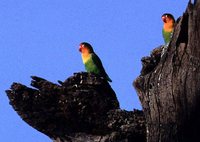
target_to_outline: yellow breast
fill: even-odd
[[[82,54],[82,59],[84,64],[90,59],[91,55],[89,54]]]

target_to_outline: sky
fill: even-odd
[[[0,140],[6,142],[53,142],[48,137],[34,129],[22,120],[12,108],[9,104],[9,101],[5,92],[13,82],[19,82],[30,87],[31,76],[34,75],[44,78],[56,84],[58,79],[63,81],[77,72],[85,71],[79,50],[78,52],[79,43],[85,41],[90,43],[93,47],[96,53],[100,58],[107,73],[113,81],[111,85],[115,92],[119,101],[121,109],[130,111],[134,109],[142,109],[141,105],[135,90],[132,85],[133,81],[140,74],[141,66],[141,58],[150,54],[151,50],[163,44],[163,40],[161,31],[162,27],[161,15],[164,13],[172,13],[176,19],[184,13],[189,0],[159,0],[89,0],[36,0],[1,0],[0,3],[0,92]]]

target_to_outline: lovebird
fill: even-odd
[[[85,66],[86,71],[89,72],[94,73],[106,79],[107,81],[112,82],[112,81],[105,71],[105,70],[100,59],[94,51],[92,46],[88,43],[86,42],[82,42],[81,44],[80,42],[79,51],[81,52],[82,58],[83,63]]]
[[[175,20],[172,14],[168,13],[166,13],[162,15],[163,26],[162,33],[164,39],[165,45],[169,44],[169,43],[171,40],[174,28],[175,22]]]

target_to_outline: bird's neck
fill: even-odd
[[[85,63],[90,59],[91,55],[92,54],[87,53],[83,53],[85,54],[82,54],[82,59],[84,64]]]
[[[170,23],[165,23],[163,27],[163,28],[165,32],[169,32],[173,31],[174,25],[174,23],[172,22],[168,22]]]

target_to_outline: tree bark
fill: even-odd
[[[127,111],[119,109],[119,103],[114,91],[106,80],[95,75],[94,74],[81,72],[82,73],[76,73],[63,82],[59,81],[60,84],[55,84],[41,78],[32,75],[32,80],[31,85],[35,88],[30,88],[18,83],[12,83],[10,90],[5,91],[9,97],[10,103],[14,109],[22,119],[34,128],[50,137],[55,142],[130,142],[135,141],[144,142],[146,133],[145,119],[142,111],[137,110],[133,111]]]
[[[153,51],[150,57],[143,58],[143,68],[141,74],[134,82],[134,86],[136,89],[140,99],[146,119],[147,125],[147,142],[187,142],[200,141],[200,133],[199,129],[200,123],[200,75],[200,0],[196,0],[195,4],[189,3],[186,11],[181,18],[177,21],[172,39],[164,54],[159,58],[162,51],[162,47]]]

